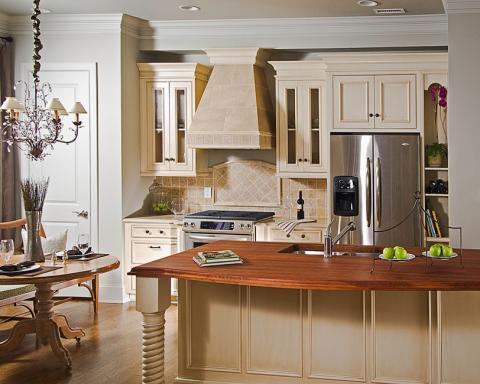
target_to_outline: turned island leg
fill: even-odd
[[[157,279],[151,278],[137,278],[136,287],[136,307],[138,311],[142,312],[143,318],[142,327],[143,331],[142,346],[142,384],[161,384],[165,383],[165,369],[164,364],[165,358],[164,354],[165,350],[165,311],[171,304],[170,278],[166,278],[162,277]]]

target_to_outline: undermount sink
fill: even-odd
[[[298,254],[303,255],[320,256],[324,256],[323,246],[319,245],[305,244],[306,245],[300,244],[296,244],[282,250],[281,253]],[[378,253],[364,252],[347,252],[345,251],[341,252],[332,252],[332,256],[343,256],[366,257],[373,257],[378,256]]]

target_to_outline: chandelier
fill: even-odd
[[[40,0],[33,0],[33,12],[31,17],[33,28],[34,45],[33,54],[33,86],[29,87],[28,83],[24,81],[18,81],[14,87],[16,91],[18,84],[24,88],[24,101],[22,102],[13,97],[6,97],[0,109],[6,112],[5,121],[1,130],[0,141],[6,143],[9,151],[14,144],[27,151],[27,157],[35,161],[44,159],[48,149],[52,150],[55,143],[71,144],[78,138],[79,130],[83,126],[79,115],[87,113],[81,102],[75,102],[68,112],[59,99],[51,97],[52,89],[50,83],[40,83],[39,72],[41,68],[40,61],[41,57],[39,53],[43,47],[40,37],[40,21],[38,17],[41,13],[39,6]],[[68,139],[64,137],[64,127],[61,117],[70,113],[74,115],[73,126],[65,130],[69,132]]]

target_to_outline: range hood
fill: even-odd
[[[187,146],[193,148],[220,149],[269,149],[274,147],[275,128],[273,107],[267,87],[264,69],[266,61],[266,52],[258,48],[243,48],[239,49],[209,49],[205,51],[214,67],[205,90],[187,133]]]

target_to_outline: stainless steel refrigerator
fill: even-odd
[[[355,217],[337,217],[332,228],[332,233],[338,232],[350,219],[356,223],[357,229],[344,238],[340,243],[392,246],[398,245],[405,246],[420,246],[422,235],[419,215],[415,212],[401,226],[386,232],[382,232],[398,223],[406,217],[413,207],[415,200],[415,192],[420,190],[420,138],[418,134],[331,134],[330,158],[331,182],[335,176],[358,176],[359,203],[358,208],[359,215]]]

